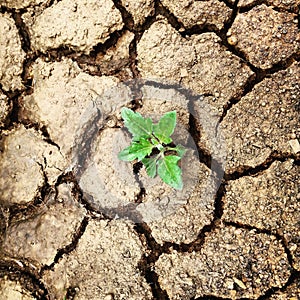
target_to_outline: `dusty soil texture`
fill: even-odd
[[[300,300],[300,63],[299,0],[181,0],[0,0],[0,300],[129,300],[219,300],[223,299],[266,300]],[[131,138],[121,118],[121,107],[128,107],[156,121],[166,112],[176,110],[178,123],[172,137],[175,144],[182,144],[187,150],[180,163],[184,185],[182,190],[173,189],[158,178],[150,179],[141,163],[119,161],[117,153],[130,144]]]

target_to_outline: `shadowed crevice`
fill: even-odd
[[[58,186],[64,183],[68,184],[71,183],[73,184],[72,190],[71,192],[74,199],[84,207],[90,216],[92,218],[111,219],[106,216],[100,211],[94,207],[92,205],[86,198],[83,194],[83,192],[80,187],[78,182],[78,178],[76,177],[72,171],[66,173],[64,173],[59,176],[55,184],[56,191]]]
[[[224,221],[224,224],[228,226],[232,226],[238,229],[241,228],[250,231],[254,230],[257,234],[265,234],[269,236],[275,236],[277,241],[279,241],[283,247],[287,256],[288,261],[290,265],[290,268],[295,271],[292,266],[294,263],[294,261],[291,252],[288,247],[287,244],[287,242],[283,236],[276,232],[276,230],[268,229],[263,229],[253,226],[245,224],[238,222],[228,221]]]
[[[162,5],[162,4],[159,0],[157,1],[156,14],[159,15],[164,16],[172,26],[174,28],[178,31],[185,28],[182,22],[179,21],[176,16],[172,13],[171,13],[169,9]]]
[[[12,262],[4,261],[0,261],[0,278],[6,277],[10,280],[14,281],[18,281],[25,290],[30,291],[31,295],[36,299],[45,300],[50,300],[50,296],[48,291],[46,287],[43,282],[26,267],[25,269],[21,268],[16,263]]]
[[[84,233],[88,224],[89,219],[88,217],[84,217],[80,225],[77,229],[73,236],[72,241],[70,244],[58,250],[53,262],[51,265],[44,265],[41,270],[41,276],[45,271],[49,270],[53,270],[54,267],[65,254],[68,254],[75,250],[80,239]]]
[[[22,14],[27,11],[23,10],[19,10],[17,11],[15,10],[11,10],[10,12],[12,17],[14,20],[19,33],[21,42],[21,46],[25,53],[32,51],[31,50],[31,45],[29,31],[27,27],[22,18]]]
[[[44,180],[44,182],[42,186],[38,188],[36,195],[33,200],[27,203],[19,204],[14,204],[10,206],[9,207],[9,214],[8,221],[9,225],[18,221],[19,220],[27,219],[34,215],[39,209],[45,205],[45,201],[52,195],[55,193],[54,188],[49,185],[48,180],[45,174],[45,172],[43,172]]]
[[[219,29],[216,25],[212,24],[206,24],[206,23],[199,25],[195,25],[189,28],[187,28],[181,32],[178,32],[184,37],[194,35],[202,34],[203,33],[212,32],[218,35],[222,35],[222,32],[226,31],[227,33],[228,28],[230,28],[238,12],[237,4],[238,0],[236,0],[233,4],[226,0],[225,0],[219,2],[222,2],[229,8],[232,10],[230,18],[227,20],[225,20],[223,28]],[[182,23],[182,27],[184,28],[184,26]]]
[[[199,121],[194,117],[193,113],[191,113],[189,117],[189,132],[194,141],[195,145],[196,145],[199,157],[199,161],[207,166],[207,168],[211,169],[212,162],[212,158],[211,154],[207,151],[202,149],[199,144],[201,139],[201,133]]]
[[[6,93],[7,96],[12,105],[12,109],[7,119],[10,122],[7,122],[7,126],[5,128],[6,130],[10,130],[14,128],[16,123],[17,124],[20,123],[19,116],[19,112],[20,108],[19,99],[20,94],[18,93],[14,95],[7,95],[10,93]]]
[[[205,164],[208,169],[212,170],[220,181],[223,177],[224,171],[224,166],[222,160],[223,158],[218,156],[217,154],[211,153],[205,149],[206,147],[202,145],[202,135],[207,133],[199,121],[195,116],[197,115],[194,108],[194,100],[191,100],[188,105],[190,114],[189,117],[189,131],[190,135],[194,142],[197,149],[199,160],[201,163]],[[218,131],[219,121],[212,120],[215,130],[213,137],[218,139],[218,143],[222,142],[218,136],[219,132]],[[203,95],[200,97],[207,96],[211,96],[209,95]],[[213,146],[215,145],[210,145]]]
[[[146,189],[144,187],[142,182],[139,178],[139,173],[143,166],[142,162],[135,162],[133,166],[133,171],[136,182],[139,184],[140,190],[139,194],[135,197],[135,203],[139,204],[142,203],[144,198],[146,194]]]
[[[273,152],[263,163],[259,165],[254,167],[246,166],[241,166],[231,173],[225,173],[224,176],[225,180],[229,181],[236,180],[242,177],[249,176],[257,176],[268,169],[275,161],[284,162],[290,159],[294,159],[296,163],[300,158],[300,154],[297,155],[285,153],[280,153],[276,151],[273,151]]]
[[[223,3],[228,7],[232,9],[236,8],[235,7],[235,4],[231,2],[228,0],[220,0],[218,1]]]
[[[89,55],[86,55],[84,54],[80,57],[82,61],[86,61],[87,63],[90,59],[90,63],[96,63],[92,60],[97,56],[98,53],[106,53],[108,49],[114,46],[122,36],[125,32],[127,30],[123,28],[123,29],[115,31],[109,35],[109,37],[104,43],[100,43],[94,46],[92,51],[91,51]],[[74,58],[76,61],[76,53],[74,53]],[[78,58],[78,53],[77,56]]]
[[[299,281],[300,281],[300,271],[292,271],[292,273],[285,285],[281,288],[271,288],[265,292],[265,294],[259,297],[257,300],[267,300],[273,295],[277,292],[286,292],[289,287],[290,286],[295,283]],[[292,299],[294,298],[289,298]]]
[[[224,207],[223,198],[225,194],[226,190],[225,188],[226,184],[224,181],[220,186],[215,197],[214,204],[213,220],[212,220],[210,224],[203,226],[203,227],[200,231],[196,240],[188,244],[183,244],[185,243],[180,244],[179,247],[178,251],[181,252],[188,252],[190,253],[195,251],[197,252],[201,250],[205,242],[205,240],[208,234],[212,232],[219,226],[221,218],[222,218]]]
[[[122,4],[123,3],[119,0],[112,0],[115,6],[120,12],[122,16],[123,23],[125,24],[126,28],[127,28],[132,31],[134,26],[134,22],[132,14],[128,11],[126,9]]]
[[[158,244],[151,234],[151,230],[146,223],[136,223],[134,229],[139,235],[141,240],[147,243],[149,253],[146,255],[145,253],[139,263],[138,267],[141,273],[146,279],[147,282],[151,288],[154,299],[161,300],[170,300],[166,291],[162,289],[159,283],[159,277],[155,270],[155,264],[158,259],[162,253],[166,253],[169,252],[169,247],[165,245],[162,246]]]
[[[130,65],[130,68],[133,75],[133,78],[139,78],[141,77],[140,72],[138,68],[138,63],[137,44],[139,42],[137,42],[140,37],[140,35],[136,33],[135,34],[134,38],[132,41],[129,46]]]
[[[276,64],[271,68],[263,70],[255,67],[251,65],[250,67],[254,74],[249,77],[246,82],[244,86],[243,91],[239,97],[235,97],[229,100],[229,102],[223,107],[223,111],[222,115],[220,119],[220,123],[222,122],[232,107],[238,103],[244,97],[251,93],[256,86],[265,79],[270,77],[280,71],[283,71],[290,67],[295,61],[295,60],[299,59],[300,55],[295,53],[285,60],[280,62]],[[236,49],[228,44],[228,42],[224,42],[228,45],[225,46],[235,55],[241,57],[241,52],[237,53]]]
[[[293,6],[289,8],[285,8],[277,7],[265,0],[255,0],[249,4],[245,5],[244,6],[239,8],[239,12],[241,13],[245,13],[250,11],[251,10],[255,7],[263,4],[267,6],[272,8],[275,11],[283,13],[297,13],[297,8],[296,4]]]
[[[194,298],[194,297],[189,300],[233,300],[230,298],[226,298],[220,297],[209,295],[205,295],[200,297]],[[252,299],[240,298],[238,299],[243,300],[250,300]]]

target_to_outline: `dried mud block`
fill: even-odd
[[[299,2],[298,0],[266,0],[266,2],[265,3],[276,8],[287,10],[290,12],[292,12],[297,13],[298,9],[297,4],[298,6]],[[238,3],[238,7],[247,7],[254,4],[257,1],[253,0],[240,0]]]
[[[21,42],[17,27],[15,25],[14,20],[9,16],[11,15],[4,13],[6,14],[0,14],[0,82],[4,91],[12,91],[23,88],[21,75],[23,70],[23,63],[25,58],[25,54],[21,47]]]
[[[155,11],[154,4],[154,0],[121,0],[121,2],[123,6],[132,16],[134,22],[134,26],[136,27],[140,27],[145,22],[146,18],[153,15]]]
[[[133,167],[132,163],[119,160],[117,156],[119,152],[129,145],[131,138],[123,133],[121,129],[109,128],[102,131],[100,135],[95,137],[90,154],[87,154],[82,164],[83,167],[79,179],[79,184],[91,206],[97,209],[104,210],[105,214],[110,214],[111,210],[120,215],[123,210],[128,204],[133,203],[140,192],[140,188],[133,172]]]
[[[183,23],[185,28],[190,28],[197,25],[204,26],[209,26],[214,27],[220,30],[229,19],[231,15],[231,9],[224,3],[216,0],[202,1],[185,0],[181,1],[165,0],[161,0],[162,4],[170,10],[170,12],[176,16],[179,22]]]
[[[299,0],[268,0],[265,2],[270,5],[280,9],[285,9],[292,12],[297,13],[299,12],[299,7],[298,9],[299,4]]]
[[[217,188],[217,182],[210,177],[211,173],[209,169],[195,159],[193,159],[187,168],[195,168],[197,174],[192,174],[198,179],[197,183],[190,179],[190,182],[186,182],[186,170],[183,166],[183,181],[188,190],[183,189],[183,195],[176,193],[162,183],[158,183],[154,186],[149,186],[148,179],[145,183],[145,176],[142,172],[141,179],[146,190],[143,202],[137,209],[143,213],[144,220],[148,221],[148,225],[151,230],[152,235],[158,243],[163,244],[164,242],[183,243],[190,243],[195,240],[203,227],[210,224],[213,218],[214,212],[214,199]],[[186,158],[182,158],[182,164],[186,162]],[[144,212],[142,204],[145,204]]]
[[[299,222],[300,210],[300,189],[299,185],[300,179],[300,169],[299,165],[295,165],[291,159],[283,163],[275,161],[271,167],[256,177],[246,176],[230,182],[226,188],[227,192],[224,199],[225,200],[223,220],[230,221],[257,227],[255,228],[270,230],[283,236],[292,255],[294,260],[294,267],[300,271],[300,243],[299,239],[300,233],[300,226]]]
[[[17,281],[15,281],[11,280],[6,277],[2,277],[4,278],[0,278],[0,299],[13,300],[35,300],[36,298],[32,296],[30,291],[24,289],[21,284]]]
[[[156,263],[155,268],[161,288],[167,291],[170,299],[175,300],[186,300],[199,297],[210,296],[229,298],[233,299],[246,298],[256,299],[272,287],[282,287],[288,280],[290,273],[288,260],[281,243],[272,236],[265,234],[258,234],[254,231],[250,231],[243,229],[237,229],[230,226],[218,229],[205,238],[205,243],[199,252],[185,253],[180,253],[174,250],[169,254],[162,254]]]
[[[96,61],[100,66],[101,72],[112,73],[123,68],[129,64],[130,60],[130,56],[129,49],[130,45],[134,38],[134,34],[127,30],[118,40],[116,44],[112,47],[108,49],[105,53],[99,53],[97,56]]]
[[[12,106],[9,102],[8,98],[0,91],[0,127],[2,127],[6,125],[8,120],[7,119],[7,118],[11,112]]]
[[[221,129],[226,141],[227,151],[227,171],[231,173],[235,170],[243,166],[247,166],[254,167],[263,163],[274,152],[289,154],[294,154],[294,150],[290,144],[291,140],[300,139],[299,118],[299,106],[300,88],[299,63],[294,63],[287,69],[274,74],[270,78],[266,78],[255,86],[252,91],[245,96],[235,105],[229,110],[221,125]]]
[[[53,262],[58,250],[63,248],[72,243],[73,236],[80,225],[86,211],[72,198],[71,189],[67,184],[63,184],[58,187],[58,194],[56,198],[52,194],[45,204],[28,219],[23,219],[11,225],[7,228],[3,246],[4,253],[21,260],[25,259],[29,260],[38,267],[45,265],[49,265]]]
[[[32,13],[25,14],[23,18],[29,29],[32,48],[39,51],[46,52],[50,49],[56,49],[61,47],[68,48],[88,54],[93,50],[93,47],[100,43],[104,43],[114,31],[122,29],[123,26],[121,13],[115,7],[113,1],[109,0],[78,0],[74,1],[68,0],[63,0],[46,9],[40,14],[32,17]]]
[[[246,64],[227,50],[221,43],[220,38],[213,33],[207,33],[193,37],[193,45],[196,55],[196,64],[191,69],[188,76],[182,79],[182,83],[190,88],[199,94],[211,94],[214,98],[208,103],[219,110],[219,114],[222,114],[224,105],[228,103],[229,99],[241,96],[248,79],[254,75],[254,74]]]
[[[182,79],[180,69],[183,68],[191,67],[196,57],[191,40],[183,39],[181,35],[164,19],[154,22],[149,29],[145,31],[141,39],[137,45],[138,63],[138,67],[143,77],[147,79],[155,78],[172,80],[177,83]]]
[[[187,130],[189,127],[189,116],[188,99],[174,88],[171,87],[169,88],[163,86],[159,87],[144,84],[141,89],[142,95],[142,100],[143,106],[137,111],[144,116],[150,117],[154,122],[158,122],[160,118],[166,113],[174,110],[176,111],[177,123],[183,125]]]
[[[10,8],[19,9],[23,9],[29,7],[33,7],[37,5],[43,4],[49,2],[46,0],[2,0],[0,4]]]
[[[35,83],[33,94],[25,97],[23,101],[21,117],[33,121],[39,121],[42,125],[46,125],[49,134],[52,140],[59,145],[61,151],[67,159],[71,154],[71,152],[82,151],[77,149],[79,146],[84,145],[89,138],[90,130],[97,129],[96,126],[100,128],[103,120],[111,113],[115,112],[126,103],[131,101],[128,98],[128,89],[118,84],[118,80],[114,77],[98,77],[89,75],[81,71],[77,64],[71,60],[66,59],[61,62],[47,63],[39,59],[33,67],[33,79]]]
[[[54,184],[59,175],[64,167],[64,161],[62,156],[56,147],[45,142],[40,134],[33,129],[26,129],[21,125],[11,131],[7,131],[3,132],[3,137],[1,143],[1,150],[0,158],[1,164],[0,189],[1,203],[5,205],[18,204],[29,202],[38,194],[39,190],[44,184],[44,172],[47,177],[49,184]]]
[[[280,62],[285,60],[293,54],[297,53],[300,49],[300,35],[298,31],[296,20],[296,15],[288,13],[283,13],[277,12],[263,4],[264,5],[257,6],[248,12],[240,14],[238,14],[232,26],[228,32],[228,40],[231,44],[233,39],[236,48],[243,52],[251,64],[258,68],[267,69]]]
[[[43,279],[51,293],[55,299],[62,299],[69,287],[77,287],[75,298],[82,299],[122,299],[145,300],[152,299],[151,290],[144,277],[142,277],[138,269],[138,265],[146,249],[133,229],[133,225],[128,222],[118,221],[102,221],[91,220],[82,236],[79,240],[76,249],[69,254],[62,257],[62,259],[55,265],[53,269],[45,272]]]
[[[299,279],[296,279],[294,283],[288,286],[285,290],[286,291],[278,291],[271,296],[270,296],[269,300],[298,300],[300,293],[300,283]]]
[[[221,114],[224,105],[228,102],[230,98],[240,96],[244,86],[248,79],[253,73],[239,58],[233,55],[222,46],[220,38],[214,33],[206,33],[188,38],[184,38],[170,25],[164,19],[156,22],[145,32],[137,46],[138,62],[138,67],[143,78],[148,79],[157,79],[174,84],[181,84],[185,87],[190,88],[194,93],[203,94],[212,94],[214,97],[211,105],[217,108]]]

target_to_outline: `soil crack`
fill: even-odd
[[[59,261],[63,256],[63,255],[71,253],[76,247],[81,237],[84,233],[88,224],[89,218],[85,216],[80,225],[77,229],[73,236],[72,242],[68,245],[58,250],[53,262],[51,265],[46,265],[41,268],[40,274],[43,275],[44,272],[48,270],[53,270],[54,267]]]
[[[113,1],[115,6],[120,12],[121,13],[123,22],[128,29],[132,31],[133,30],[134,22],[132,14],[125,9],[125,8],[122,4],[120,0],[111,0]]]
[[[231,173],[225,173],[224,176],[225,180],[228,181],[236,180],[242,177],[247,176],[255,176],[259,175],[268,169],[275,161],[284,162],[289,159],[294,159],[297,164],[300,158],[300,155],[286,154],[280,153],[276,151],[273,151],[267,159],[263,163],[259,165],[254,167],[244,166],[239,167],[239,168]]]
[[[257,300],[266,300],[268,299],[277,292],[279,291],[283,292],[287,290],[288,288],[288,287],[297,282],[300,280],[300,271],[292,271],[292,273],[285,285],[281,288],[271,288],[265,292],[265,294],[259,297]]]
[[[282,245],[284,249],[287,256],[290,267],[295,273],[296,271],[295,269],[294,271],[293,265],[294,261],[293,260],[292,255],[288,247],[287,248],[287,243],[284,237],[279,234],[275,231],[273,230],[257,228],[257,227],[237,222],[227,221],[222,222],[227,226],[232,226],[236,228],[240,228],[252,231],[254,230],[257,234],[267,234],[267,235],[276,237],[276,240],[280,242]]]
[[[158,280],[158,276],[154,269],[155,263],[158,259],[162,253],[169,253],[169,247],[165,245],[161,246],[156,242],[151,233],[150,229],[146,223],[137,223],[134,228],[139,235],[141,240],[146,240],[147,246],[150,253],[144,254],[138,266],[141,273],[146,279],[147,283],[150,285],[154,299],[169,300],[169,298],[165,290],[162,289],[160,285]]]
[[[2,277],[7,276],[10,280],[15,281],[17,280],[26,290],[30,291],[32,296],[36,298],[34,299],[48,300],[50,299],[48,290],[44,284],[38,277],[28,270],[26,269],[20,269],[20,265],[19,267],[16,263],[10,262],[6,262],[6,263],[2,261],[1,263],[0,261],[0,277]]]

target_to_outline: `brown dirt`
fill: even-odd
[[[299,1],[208,0],[202,1],[134,0],[1,0],[0,6],[0,300],[60,299],[101,299],[105,300],[138,299],[176,300],[189,299],[244,299],[297,300],[300,294],[300,171],[300,67]],[[184,186],[182,191],[175,190],[157,178],[149,179],[142,165],[119,161],[116,154],[130,142],[130,136],[124,129],[120,111],[124,106],[157,120],[164,113],[176,109],[178,122],[173,139],[188,149],[181,162]]]

